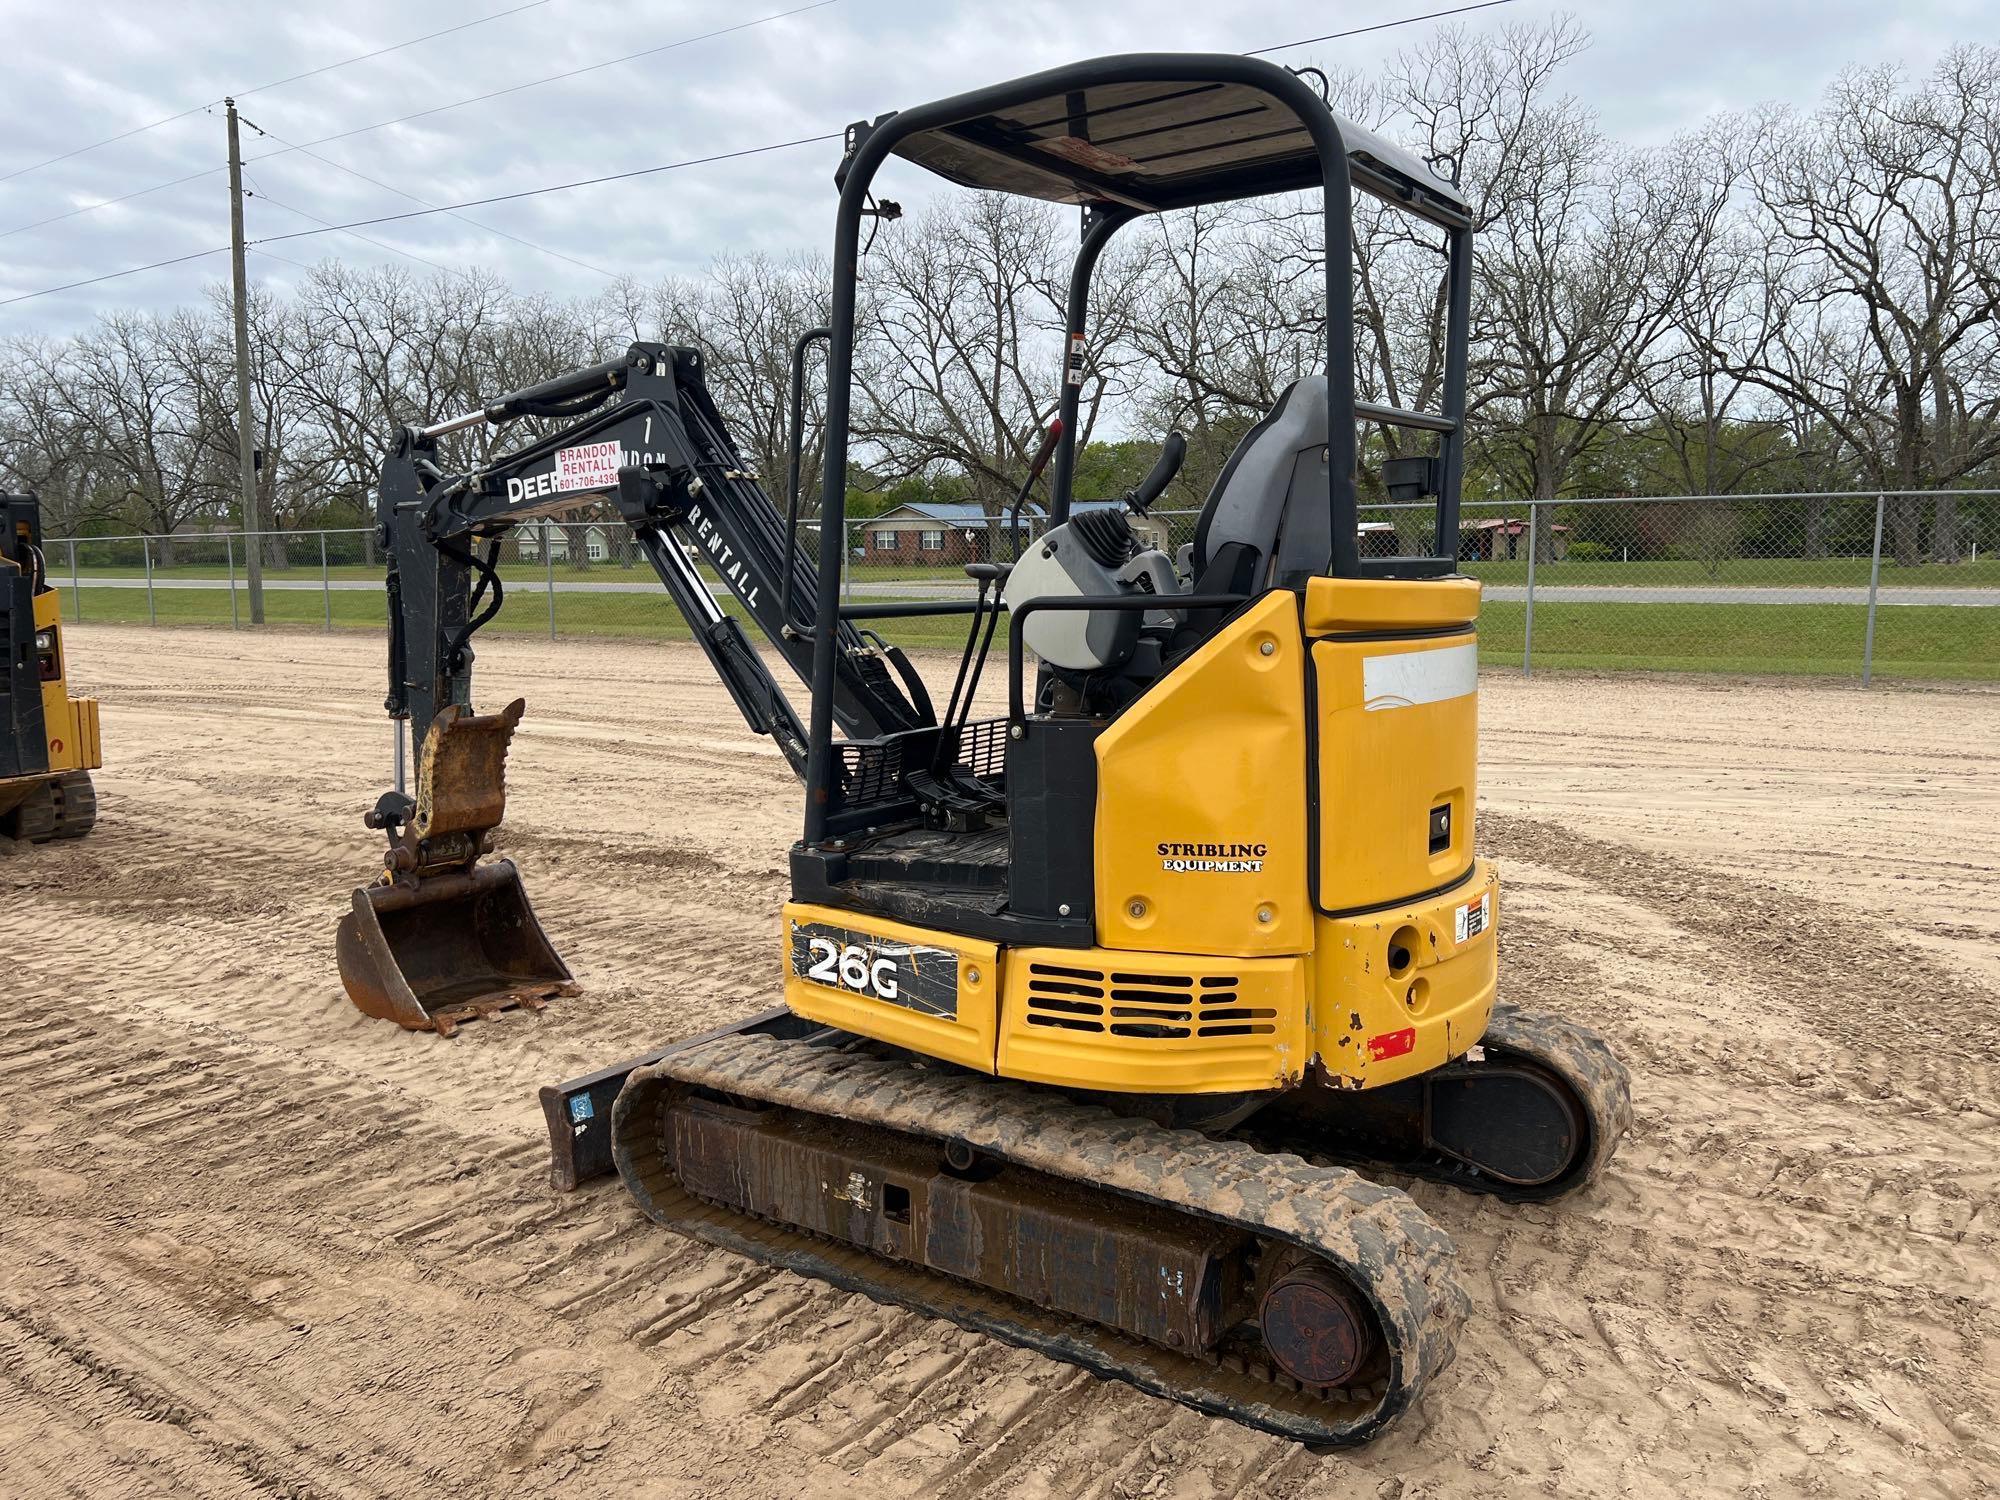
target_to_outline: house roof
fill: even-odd
[[[961,526],[983,526],[989,518],[982,506],[973,502],[914,502],[900,505],[871,519],[867,524],[884,521],[920,519]],[[1030,505],[1023,508],[1023,517],[1040,517],[1043,513],[1039,506]]]
[[[870,519],[866,524],[887,521],[922,519],[958,526],[984,526],[989,518],[984,509],[975,502],[913,502],[903,504]],[[1118,508],[1123,509],[1123,499],[1100,499],[1073,502],[1072,513]],[[1023,506],[1023,519],[1041,520],[1046,513],[1042,506],[1032,503]],[[1007,514],[1003,511],[998,519],[1004,522]]]
[[[1475,521],[1471,520],[1461,520],[1461,529],[1488,530],[1503,528],[1513,531],[1525,531],[1528,524],[1526,520],[1518,518],[1489,518]],[[1566,531],[1571,528],[1565,523],[1554,523],[1549,527],[1553,531]]]

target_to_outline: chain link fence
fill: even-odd
[[[1706,671],[1909,679],[2000,680],[2000,490],[1940,493],[1576,499],[1547,502],[1467,502],[1456,548],[1462,571],[1482,581],[1481,659],[1529,672],[1548,669]],[[619,520],[524,523],[507,537],[500,559],[507,600],[493,628],[561,635],[686,635],[685,625]],[[248,544],[241,532],[53,540],[47,547],[52,575],[70,588],[69,617],[135,623],[249,626]],[[970,598],[965,562],[1013,555],[1005,523],[964,505],[908,506],[848,525],[842,593],[857,603]],[[259,539],[265,620],[292,626],[381,627],[381,566],[366,530],[269,533]],[[1431,551],[1432,510],[1425,504],[1364,507],[1360,543],[1364,556]],[[1195,539],[1196,511],[1156,511],[1136,525],[1143,541],[1175,555]],[[935,616],[898,622],[896,638],[911,645],[957,646],[964,622]],[[815,526],[804,522],[801,542],[816,554]]]

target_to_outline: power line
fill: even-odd
[[[836,131],[814,136],[799,138],[783,142],[664,164],[658,166],[551,185],[452,204],[433,207],[427,207],[395,215],[388,215],[341,224],[331,224],[319,229],[299,231],[277,236],[267,236],[250,244],[250,248],[333,232],[346,232],[361,228],[427,216],[434,213],[454,213],[460,210],[519,200],[544,194],[626,180],[689,167],[742,158],[809,144],[819,143],[842,138],[845,132]],[[1481,2],[1421,15],[1402,18],[1369,26],[1307,39],[1256,49],[1243,55],[1255,56],[1288,48],[1398,27],[1482,10],[1515,2],[1512,0],[1481,0]],[[96,284],[121,277],[182,263],[230,248],[225,246],[217,249],[198,252],[88,279],[0,300],[0,306],[11,305],[15,303]],[[755,25],[799,12],[789,11],[725,30],[739,30],[748,25]],[[801,10],[813,9],[826,4],[836,3],[836,0],[815,0],[815,4],[801,7]],[[322,144],[325,140],[336,139],[341,137],[326,137],[306,144],[311,145]],[[284,152],[267,154],[254,160],[267,160]],[[302,151],[305,147],[287,148]],[[442,106],[449,109],[456,106]],[[528,88],[534,85],[521,85]]]
[[[550,0],[529,0],[522,4],[352,57],[331,63],[248,89],[235,91],[234,97],[243,98],[378,57],[550,3]],[[1,183],[179,120],[208,108],[219,100],[208,100],[173,114],[93,143],[0,175]]]
[[[447,275],[462,276],[464,271],[443,264],[360,233],[346,229],[316,215],[274,198],[260,191],[256,196],[276,207],[322,226],[325,232],[339,231],[386,252],[423,264]]]
[[[450,275],[463,274],[453,268],[352,230],[344,230],[353,238],[395,255],[415,261]],[[337,227],[330,221],[272,197],[253,181],[254,196],[282,210],[307,219],[329,231]]]
[[[195,252],[42,290],[0,300],[0,307],[48,295],[89,286],[135,274],[180,264],[210,255],[225,253],[231,248],[227,245]]]
[[[0,238],[4,238],[77,216],[209,176],[225,169],[221,167],[211,167],[145,188],[70,210],[0,232]],[[204,105],[197,108],[205,111],[213,106]]]
[[[567,71],[310,140],[305,144],[247,159],[252,163],[367,133],[515,93],[759,26],[836,3],[840,0],[812,0],[808,4]],[[0,232],[2,238],[174,187],[221,170],[210,168]]]
[[[1456,16],[1511,3],[1515,0],[1481,0],[1481,2],[1415,16],[1398,19],[1248,51],[1245,56],[1260,56],[1271,52],[1390,29],[1419,22]]]
[[[392,53],[411,46],[452,34],[548,4],[551,0],[527,0],[527,2],[395,44],[306,71],[250,89],[237,91],[234,96],[239,99]]]
[[[277,254],[247,246],[261,257],[277,261],[310,274],[314,268],[305,264]]]
[[[842,131],[824,134],[594,178],[405,213],[262,238],[249,244],[251,248],[337,231],[346,231],[444,212],[519,199],[771,152],[801,145],[841,139]],[[0,307],[185,262],[229,250],[227,245],[0,300]]]
[[[216,101],[211,100],[93,143],[0,175],[0,182],[9,181],[40,169],[87,153],[174,122],[205,110]]]
[[[353,176],[378,188],[433,210],[443,212],[475,228],[615,281],[619,279],[615,273],[498,228],[470,218],[453,210],[440,207],[419,196],[302,146],[290,147],[317,161]],[[285,139],[266,129],[259,132],[289,146]]]
[[[306,145],[320,145],[431,116],[560,81],[759,26],[838,3],[840,0],[811,0],[793,8],[584,66],[437,106],[316,139]],[[281,153],[270,153],[251,160],[264,160]]]
[[[328,226],[333,230],[361,228],[426,216],[430,214],[483,206],[661,173],[706,164],[752,156],[799,146],[842,139],[844,132],[836,131],[824,134],[644,168],[457,203]],[[328,232],[323,229],[266,237],[254,243],[267,244]]]

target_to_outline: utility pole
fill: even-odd
[[[238,114],[232,98],[226,99],[231,207],[232,257],[237,436],[239,452],[240,512],[245,533],[247,578],[252,624],[264,624],[260,507],[251,425],[247,306],[246,256]]]

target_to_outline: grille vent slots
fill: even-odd
[[[1277,1010],[1243,1003],[1237,976],[1130,973],[1034,963],[1029,966],[1026,1021],[1029,1025],[1160,1042],[1273,1034]]]

